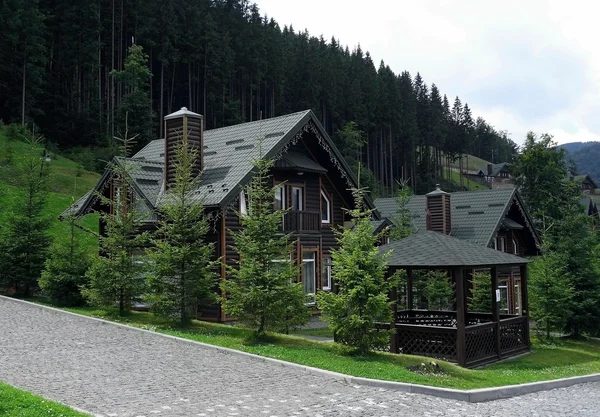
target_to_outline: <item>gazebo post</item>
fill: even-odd
[[[492,303],[492,320],[495,324],[496,344],[496,354],[500,360],[501,354],[501,341],[499,315],[499,307],[496,295],[498,284],[497,267],[493,267],[490,269],[491,281]]]
[[[455,284],[455,288],[457,312],[457,361],[460,366],[466,366],[466,307],[465,290],[463,268],[454,268]]]
[[[525,337],[527,346],[530,347],[529,321],[528,302],[528,275],[527,264],[523,264],[519,266],[520,270],[521,282],[521,298],[522,296],[521,305],[521,315],[526,317],[527,319],[525,327]]]
[[[399,349],[398,336],[396,332],[396,326],[398,307],[398,286],[396,285],[392,287],[391,294],[391,299],[393,300],[392,309],[392,323],[390,323],[391,329],[393,330],[390,335],[390,353],[399,353]]]
[[[413,309],[413,269],[411,268],[407,268],[407,310],[412,311]]]

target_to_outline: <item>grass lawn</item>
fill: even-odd
[[[430,358],[406,355],[396,355],[384,353],[377,353],[362,357],[353,356],[343,346],[331,343],[317,342],[294,336],[273,335],[269,341],[260,343],[251,341],[251,331],[240,327],[196,321],[188,328],[184,329],[177,328],[173,323],[156,318],[152,313],[134,312],[121,318],[108,311],[87,307],[66,309],[69,311],[85,315],[104,318],[122,323],[188,339],[238,350],[355,376],[443,387],[463,389],[472,389],[532,382],[595,373],[600,372],[600,342],[589,340],[578,341],[565,339],[559,341],[556,346],[534,345],[532,354],[477,370],[468,370],[443,361],[436,361],[443,370],[443,375],[422,375],[409,371],[406,367],[431,362]]]
[[[78,163],[54,153],[50,153],[51,160],[48,164],[49,175],[48,180],[48,198],[44,213],[51,221],[49,232],[52,238],[65,233],[64,225],[58,221],[58,216],[76,200],[95,186],[100,176],[96,173],[87,171]],[[12,149],[12,164],[3,163],[0,157],[0,199],[2,203],[0,207],[0,221],[9,215],[14,200],[22,192],[19,176],[14,173],[21,158],[40,157],[44,149],[39,145],[33,149],[27,143],[16,140],[8,141],[6,129],[0,125],[0,156],[5,157],[7,147]],[[97,239],[91,234],[82,232],[81,237],[84,245],[92,253],[97,253]],[[81,220],[81,225],[95,232],[98,232],[98,215],[89,215]]]
[[[89,417],[89,415],[79,412],[60,404],[47,400],[42,397],[21,390],[0,382],[0,416],[13,417],[38,417],[42,416],[49,417]]]

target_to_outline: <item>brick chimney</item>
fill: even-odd
[[[426,195],[426,225],[427,229],[448,235],[451,233],[451,209],[450,194],[440,189],[439,185],[437,185],[435,190]]]
[[[164,155],[165,159],[164,178],[165,187],[167,190],[174,181],[176,168],[174,163],[176,147],[181,141],[186,141],[189,148],[194,149],[198,152],[198,158],[194,164],[193,169],[194,175],[198,175],[203,170],[203,116],[199,114],[189,111],[185,106],[178,111],[164,117],[165,129],[165,150]]]

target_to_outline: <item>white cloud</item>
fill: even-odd
[[[600,33],[597,17],[600,7],[586,0],[520,0],[405,1],[389,0],[304,0],[300,2],[289,0],[256,0],[262,13],[274,18],[281,26],[292,24],[296,30],[308,29],[311,34],[329,39],[334,36],[351,48],[360,44],[363,50],[370,52],[376,65],[382,59],[397,73],[407,69],[413,76],[419,71],[428,84],[434,83],[452,100],[457,94],[463,103],[468,102],[475,116],[480,115],[497,128],[509,131],[516,142],[521,143],[528,130],[552,133],[558,142],[600,140],[600,49],[597,45]]]

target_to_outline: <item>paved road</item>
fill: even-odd
[[[301,371],[214,350],[152,334],[134,331],[75,316],[0,299],[0,380],[90,412],[98,416],[112,417],[215,416],[312,416],[512,416],[598,416],[600,408],[600,383],[594,383],[487,403],[472,404],[425,396],[345,384],[324,376],[311,375]]]

